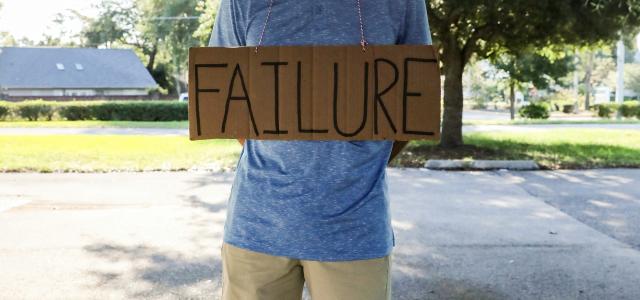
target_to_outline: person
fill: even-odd
[[[386,166],[406,144],[392,141],[274,141],[249,139],[239,141],[243,145],[229,199],[222,246],[222,299],[243,299],[278,300],[301,299],[305,281],[312,299],[317,300],[331,299],[370,300],[391,298],[391,253],[395,243],[389,209],[389,197],[386,179]],[[324,0],[221,0],[209,45],[220,47],[321,45],[359,45],[363,37],[371,45],[410,44],[431,44],[425,0]]]

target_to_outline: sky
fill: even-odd
[[[3,4],[0,14],[0,31],[6,31],[13,35],[17,40],[23,37],[26,37],[35,41],[39,41],[44,33],[52,24],[54,17],[57,13],[63,12],[69,9],[75,9],[87,15],[95,14],[92,5],[98,3],[100,0],[0,0]],[[81,24],[73,24],[73,31],[77,31],[81,28]]]

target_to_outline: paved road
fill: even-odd
[[[463,113],[463,121],[510,121],[510,112],[507,110],[501,110],[497,111],[493,110],[465,110]],[[598,118],[593,116],[593,112],[584,112],[584,111],[579,114],[567,114],[556,112],[551,112],[550,120],[560,120],[581,121],[598,120]]]
[[[640,170],[555,171],[548,172],[438,172],[419,169],[410,170],[388,169],[393,223],[397,244],[393,254],[393,296],[398,299],[640,299]],[[217,299],[219,294],[221,265],[219,251],[232,173],[186,173],[51,174],[0,174],[0,299]]]
[[[54,135],[140,135],[163,136],[188,136],[188,129],[169,129],[147,128],[0,128],[0,135],[23,136]],[[550,125],[466,125],[462,128],[464,132],[530,132],[552,130],[563,128],[579,128],[634,130],[640,130],[640,124],[552,124]]]

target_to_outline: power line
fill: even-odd
[[[152,20],[191,20],[198,19],[201,17],[197,16],[183,16],[179,17],[159,17],[149,18]]]

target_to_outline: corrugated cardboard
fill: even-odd
[[[209,47],[189,49],[189,119],[191,140],[239,138],[274,140],[398,140],[439,139],[441,96],[439,67],[433,46],[409,45],[386,46],[369,46],[364,53],[360,46],[317,46],[261,47],[256,54],[254,47],[229,48]]]

